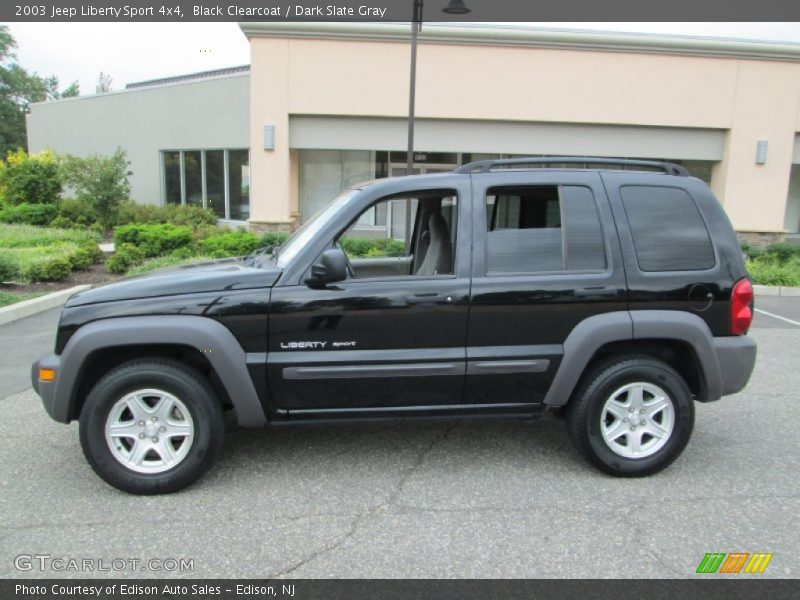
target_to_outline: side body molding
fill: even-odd
[[[77,384],[88,356],[98,350],[129,345],[174,344],[189,346],[198,350],[206,357],[224,386],[236,410],[238,422],[243,426],[254,427],[266,424],[266,416],[247,369],[245,352],[230,331],[217,321],[205,317],[171,315],[115,318],[96,321],[80,328],[69,340],[60,358],[60,370],[56,381],[54,414],[57,421],[69,422],[76,400]]]
[[[703,392],[698,401],[714,401],[722,396],[722,377],[712,335],[706,323],[699,316],[683,311],[655,310],[619,311],[594,316],[584,320],[575,327],[564,343],[564,356],[544,401],[545,406],[563,406],[568,402],[580,378],[595,352],[607,343],[628,340],[667,339],[678,340],[689,344],[695,354],[693,358],[698,361],[703,382]]]

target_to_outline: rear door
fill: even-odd
[[[504,171],[473,175],[473,231],[474,247],[467,347],[467,379],[465,403],[537,403],[542,401],[560,363],[564,341],[575,326],[586,318],[602,313],[627,309],[626,287],[617,234],[600,175],[590,171],[531,170],[527,171]]]

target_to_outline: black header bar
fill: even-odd
[[[230,1],[198,0],[1,0],[0,5],[0,21],[53,22],[85,22],[90,21],[127,22],[260,21],[318,21],[407,22],[412,18],[413,0],[234,0]],[[648,0],[560,0],[555,3],[525,0],[463,0],[470,12],[453,14],[445,12],[451,0],[425,0],[423,12],[423,22],[528,22],[561,21],[581,22],[598,21],[666,21],[701,22],[724,21],[800,21],[800,2],[783,0],[677,0],[662,1]]]

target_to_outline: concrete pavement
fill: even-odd
[[[800,429],[794,425],[800,382],[800,327],[759,314],[751,334],[759,341],[759,357],[753,380],[743,393],[709,405],[698,405],[695,432],[685,452],[669,470],[650,478],[626,480],[607,477],[586,464],[571,447],[562,423],[554,420],[375,423],[244,430],[230,422],[220,460],[199,483],[180,493],[157,497],[134,497],[112,489],[95,476],[81,454],[75,425],[61,425],[48,419],[27,380],[30,361],[52,348],[57,310],[0,327],[4,358],[0,366],[0,577],[102,576],[106,574],[16,570],[12,560],[20,554],[48,554],[55,557],[193,559],[193,570],[170,573],[125,569],[117,575],[216,577],[691,577],[706,552],[774,552],[774,557],[763,577],[798,577],[800,549]],[[792,318],[800,317],[800,300],[787,298],[758,299],[760,308]]]

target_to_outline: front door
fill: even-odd
[[[432,190],[400,197],[396,195],[370,203],[346,230],[331,238],[325,247],[339,244],[349,255],[353,271],[348,279],[319,289],[305,285],[290,285],[273,288],[269,328],[268,376],[271,394],[278,409],[291,414],[412,408],[460,404],[463,391],[469,286],[470,230],[462,235],[470,211],[468,188]],[[411,244],[363,225],[369,219],[375,229],[394,204],[404,208],[407,201],[412,207],[413,238]]]

